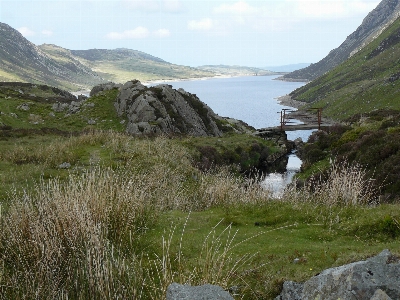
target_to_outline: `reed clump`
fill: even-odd
[[[293,203],[310,203],[331,206],[346,206],[369,205],[374,205],[379,204],[379,187],[375,185],[375,181],[367,176],[367,169],[356,163],[350,164],[347,162],[340,163],[333,161],[328,171],[323,175],[313,176],[300,188],[296,187],[296,183],[292,184],[285,192],[282,198]]]
[[[12,192],[8,210],[2,214],[0,222],[0,293],[4,299],[136,299],[160,298],[166,287],[173,280],[181,280],[185,282],[209,282],[206,270],[189,270],[182,259],[178,265],[173,254],[167,250],[168,242],[164,242],[164,249],[161,261],[173,256],[169,272],[175,276],[159,277],[166,272],[164,262],[160,265],[160,254],[154,255],[146,251],[145,234],[154,225],[162,211],[173,210],[195,211],[237,203],[259,202],[266,199],[267,193],[254,182],[238,178],[222,168],[204,173],[194,167],[187,149],[175,142],[164,137],[153,139],[134,139],[122,134],[100,132],[72,138],[64,144],[57,140],[59,149],[71,149],[89,145],[102,144],[118,162],[116,166],[110,167],[99,165],[84,169],[71,170],[67,179],[40,180],[33,190]],[[223,257],[212,263],[220,265],[218,276],[212,282],[223,284],[218,278],[225,278],[224,272],[233,272],[221,265]],[[36,153],[45,157],[51,149]],[[214,250],[219,253],[221,246],[214,244]],[[222,250],[225,257],[229,248]],[[214,273],[215,266],[208,271]],[[214,259],[207,254],[206,259]]]

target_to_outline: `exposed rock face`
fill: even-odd
[[[284,284],[282,294],[275,299],[283,300],[302,299],[306,300],[310,299],[324,299],[328,300],[345,299],[400,299],[400,260],[392,255],[388,250],[384,250],[378,255],[369,259],[326,270],[302,284],[298,284],[290,282]]]
[[[323,59],[317,63],[312,64],[308,67],[301,69],[285,75],[281,78],[285,80],[299,80],[310,81],[322,75],[335,67],[357,52],[374,39],[398,17],[400,12],[400,0],[383,0],[374,10],[369,13],[357,30],[347,37],[347,39],[337,48],[333,50]]]
[[[128,122],[126,130],[129,134],[135,135],[168,133],[185,134],[196,136],[221,136],[223,127],[221,123],[223,119],[217,115],[205,104],[198,99],[195,95],[188,93],[181,89],[177,90],[173,89],[171,85],[160,85],[148,88],[135,79],[126,83],[121,87],[115,103],[115,107],[119,116],[126,116]]]
[[[116,84],[112,82],[110,82],[106,83],[100,84],[92,88],[91,92],[90,90],[90,95],[91,97],[101,92],[110,90],[114,88],[118,88],[118,89],[122,87],[122,84]]]
[[[228,292],[224,291],[221,287],[213,285],[208,284],[200,286],[181,285],[176,283],[172,283],[167,290],[166,300],[232,300],[234,299]]]

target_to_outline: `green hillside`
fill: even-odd
[[[155,80],[184,79],[206,77],[214,77],[215,73],[186,66],[177,65],[169,63],[163,60],[140,51],[128,49],[117,49],[113,50],[99,49],[93,49],[89,50],[72,50],[71,53],[84,64],[92,69],[102,77],[107,80],[119,83],[123,83],[133,79],[137,79],[141,81]]]
[[[400,101],[398,101],[400,94],[400,49],[399,45],[400,39],[400,18],[389,27],[376,39],[362,50],[346,61],[334,69],[315,80],[291,93],[292,98],[310,104],[306,107],[322,107],[325,115],[338,120],[343,120],[350,116],[359,113],[364,113],[379,109],[400,109]]]

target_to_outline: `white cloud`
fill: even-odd
[[[136,28],[131,30],[126,30],[122,32],[112,32],[107,34],[106,37],[109,39],[114,40],[133,39],[138,39],[145,38],[149,36],[149,30],[144,27],[140,26]]]
[[[51,36],[53,36],[53,32],[50,30],[43,30],[41,31],[42,35],[50,37]]]
[[[17,29],[24,37],[28,37],[35,36],[36,34],[36,33],[27,27],[21,27]]]
[[[212,29],[213,27],[213,23],[212,19],[208,18],[206,18],[199,21],[193,20],[192,20],[188,22],[188,29],[192,30],[196,30],[207,31]]]
[[[164,29],[160,29],[153,32],[153,35],[157,37],[162,38],[169,37],[171,34],[169,30],[162,28]]]
[[[166,12],[173,13],[182,12],[183,10],[183,5],[181,0],[124,0],[125,3],[130,9],[139,10],[147,12]]]

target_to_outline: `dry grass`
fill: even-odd
[[[167,285],[177,279],[175,258],[168,257],[170,240],[164,241],[164,255],[158,260],[145,255],[140,245],[141,237],[156,220],[160,212],[173,209],[186,210],[202,210],[216,206],[265,201],[268,194],[254,182],[244,180],[234,176],[224,169],[203,173],[193,167],[187,149],[166,138],[135,140],[124,135],[105,133],[92,133],[79,137],[73,137],[64,144],[58,141],[36,154],[45,157],[47,151],[54,151],[54,146],[58,149],[70,149],[84,144],[91,145],[99,142],[110,148],[114,156],[124,157],[119,168],[92,167],[82,173],[72,171],[67,180],[52,179],[39,182],[34,192],[14,193],[7,213],[1,216],[0,245],[0,293],[6,299],[81,299],[96,298],[101,299],[152,298],[159,299],[160,293],[164,293]],[[210,282],[225,284],[236,266],[225,268],[226,260],[232,261],[227,255],[231,246],[231,242],[224,248],[219,256],[210,256],[210,252],[220,253],[221,238],[210,238],[205,244],[204,256],[200,257],[202,269],[188,270],[182,258],[178,269],[184,274],[191,273],[184,281]],[[175,265],[166,269],[168,260]],[[20,157],[29,153],[21,151]],[[163,274],[161,279],[154,274]]]

